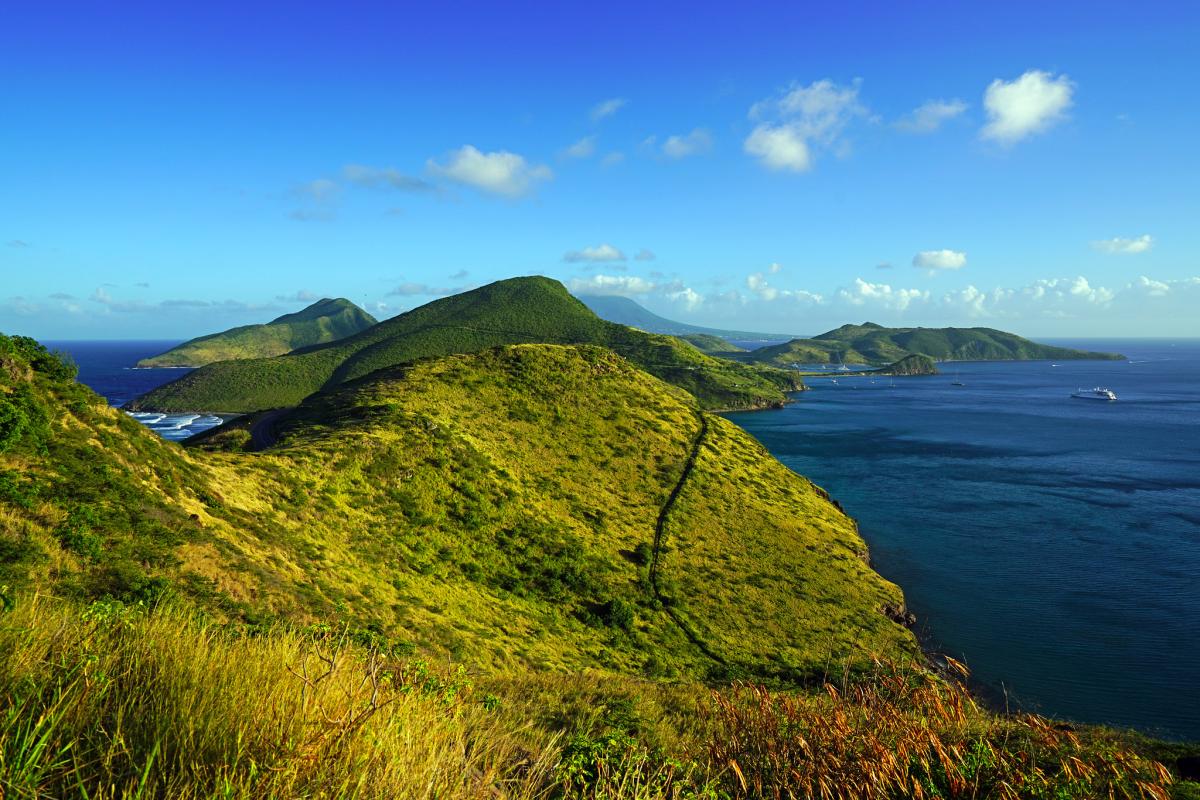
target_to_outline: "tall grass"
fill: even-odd
[[[85,607],[33,596],[0,613],[0,798],[368,798],[681,800],[756,797],[781,798],[1140,798],[1166,800],[1170,777],[1162,767],[1102,738],[1087,737],[1034,716],[1000,717],[980,709],[958,685],[928,673],[888,666],[822,693],[781,693],[750,684],[708,692],[704,687],[596,674],[491,676],[484,687],[461,669],[405,659],[329,628],[252,631],[219,625],[182,608],[146,609],[102,602]]]

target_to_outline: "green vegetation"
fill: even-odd
[[[888,365],[915,354],[925,355],[937,361],[1036,360],[1102,359],[1113,360],[1125,358],[1117,354],[1091,352],[1039,344],[1009,333],[987,328],[886,328],[869,322],[861,325],[846,325],[811,339],[796,339],[787,343],[755,350],[740,357],[744,361],[783,367],[798,363],[858,363]]]
[[[731,343],[717,336],[706,334],[688,334],[677,337],[691,344],[702,352],[714,355],[720,355],[730,353],[745,352],[745,349]]]
[[[818,488],[783,467],[742,431],[609,350],[587,346],[519,345],[405,363],[317,395],[271,423],[273,447],[248,453],[252,417],[187,449],[161,440],[71,380],[72,369],[29,339],[0,337],[0,408],[18,408],[0,459],[0,792],[13,797],[267,798],[271,797],[608,798],[878,797],[1165,798],[1170,776],[1150,759],[1190,755],[1161,744],[1103,730],[1059,728],[1037,717],[1002,717],[980,709],[958,685],[923,668],[912,636],[883,613],[903,606],[899,590],[871,571],[855,527]]]
[[[940,374],[935,362],[932,358],[922,354],[914,354],[903,358],[877,372],[881,374],[899,376],[923,376]]]
[[[401,652],[385,643],[327,626],[252,628],[221,623],[169,603],[150,608],[108,602],[82,606],[24,596],[10,612],[0,612],[0,789],[6,798],[65,797],[195,800],[225,798],[551,798],[671,799],[791,797],[860,798],[1134,798],[1153,800],[1188,797],[1195,784],[1176,783],[1153,758],[1159,747],[1106,731],[1062,729],[1034,716],[1001,717],[981,710],[957,684],[922,671],[879,665],[855,680],[835,677],[819,692],[781,692],[750,684],[718,689],[616,676],[515,673],[479,675]]]
[[[279,356],[304,347],[335,341],[362,331],[376,324],[376,319],[348,300],[325,298],[300,311],[282,316],[266,324],[243,326],[193,339],[159,355],[139,361],[137,367],[198,367],[221,361]]]
[[[596,344],[612,349],[650,373],[693,393],[707,409],[727,409],[775,406],[785,403],[787,392],[803,388],[797,376],[769,367],[739,364],[706,355],[674,337],[649,334],[599,319],[555,280],[533,277],[506,280],[427,304],[345,339],[276,358],[215,363],[197,370],[136,400],[130,408],[152,410],[247,412],[294,406],[309,396],[382,369],[429,357],[476,352],[499,345],[527,343]]]

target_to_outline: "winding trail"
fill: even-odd
[[[271,446],[276,441],[276,433],[274,427],[275,422],[290,409],[277,409],[265,413],[257,420],[253,424],[250,429],[252,450],[261,451]]]
[[[687,460],[678,480],[660,511],[656,522],[649,576],[652,592],[665,612],[694,646],[710,659],[719,664],[726,665],[727,661],[704,641],[664,598],[659,585],[659,561],[665,534],[665,527],[679,495],[691,474],[708,430],[707,416],[699,409],[696,413],[700,423],[700,428],[692,444]]]

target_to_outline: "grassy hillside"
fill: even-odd
[[[733,344],[720,337],[709,334],[687,334],[678,337],[705,353],[716,355],[738,352],[745,352],[745,348]]]
[[[1091,352],[1039,344],[1010,333],[987,328],[887,328],[871,323],[860,325],[846,325],[811,339],[797,339],[787,343],[755,350],[740,358],[751,363],[786,366],[796,363],[859,363],[887,365],[914,354],[925,355],[937,361],[1025,360],[1124,359],[1118,354]]]
[[[807,796],[907,796],[915,785],[929,797],[1165,798],[1170,776],[1152,761],[1195,752],[1105,731],[1056,727],[1036,717],[993,715],[915,661],[913,637],[880,612],[903,601],[898,590],[869,570],[855,526],[807,481],[785,469],[739,428],[701,411],[693,398],[597,347],[522,345],[408,363],[322,394],[271,424],[273,447],[246,453],[253,418],[189,449],[158,439],[73,381],[71,370],[31,340],[0,337],[0,788],[6,797],[267,798],[271,797],[628,798]]]
[[[543,278],[519,278],[499,282],[422,306],[344,340],[308,348],[279,358],[218,363],[199,369],[136,400],[129,407],[150,410],[246,412],[293,406],[317,391],[327,390],[377,370],[426,357],[475,352],[503,344],[534,343],[591,344],[609,347],[653,374],[694,393],[707,408],[747,408],[783,404],[787,392],[802,388],[797,377],[782,371],[713,358],[672,337],[650,334],[601,320],[554,280]]]
[[[279,317],[267,324],[243,326],[193,339],[159,355],[139,361],[137,367],[198,367],[220,361],[278,356],[303,347],[339,340],[364,330],[376,324],[376,319],[346,299],[323,299],[300,311]]]
[[[610,351],[593,347],[523,345],[409,363],[317,396],[272,425],[279,442],[264,453],[246,453],[247,427],[227,429],[190,452],[158,439],[72,381],[32,371],[25,385],[50,410],[44,437],[20,440],[0,457],[1,583],[79,597],[150,598],[170,589],[232,619],[340,621],[388,638],[489,668],[602,669],[658,676],[754,675],[791,680],[876,652],[899,658],[916,652],[912,636],[881,612],[903,602],[899,591],[870,570],[854,525],[815,488],[774,461],[754,440],[726,421],[700,412],[693,397],[643,372]],[[730,610],[739,598],[752,598],[744,614]]]

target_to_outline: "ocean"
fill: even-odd
[[[927,645],[967,662],[983,692],[998,702],[1070,719],[1133,727],[1162,736],[1200,740],[1200,423],[1200,341],[1095,341],[1053,343],[1125,353],[1131,361],[944,363],[942,376],[892,379],[838,376],[809,380],[810,388],[784,409],[726,414],[790,467],[828,489],[858,521],[876,569],[902,587]],[[129,370],[139,358],[162,352],[178,342],[47,342],[76,358],[82,381],[117,405],[182,374],[181,370]],[[150,425],[166,438],[179,439],[220,420],[172,414]],[[1071,399],[1071,391],[1099,385],[1113,389],[1120,398],[1116,403]]]
[[[1131,361],[943,363],[941,376],[892,379],[838,376],[809,380],[811,388],[786,409],[726,415],[761,441],[780,461],[824,487],[858,520],[878,571],[901,586],[929,645],[966,662],[986,694],[1001,703],[1075,720],[1130,726],[1166,737],[1200,739],[1200,370],[1200,340],[1053,342],[1126,354]],[[1070,398],[1074,389],[1108,386],[1120,397],[1116,403]]]

